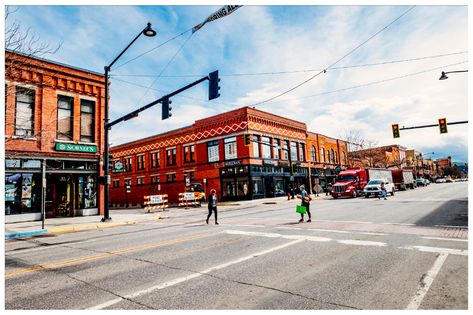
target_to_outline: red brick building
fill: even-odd
[[[97,180],[102,173],[101,158],[103,142],[104,88],[104,76],[100,74],[51,61],[6,51],[5,58],[5,205],[6,221],[39,220],[43,209],[48,217],[86,215],[103,213],[103,191]]]
[[[339,157],[345,157],[344,167],[348,161],[346,144],[340,140],[330,138],[320,135],[328,144],[321,144],[314,141],[318,135],[307,132],[306,124],[248,107],[245,107],[197,121],[192,125],[176,130],[127,143],[111,148],[114,165],[122,164],[127,172],[119,173],[112,172],[112,184],[110,190],[110,202],[112,206],[139,205],[143,203],[143,195],[168,194],[170,203],[177,202],[178,193],[184,192],[187,176],[191,183],[200,183],[207,194],[213,187],[221,200],[237,200],[281,196],[285,195],[288,185],[297,186],[304,183],[309,190],[309,162],[312,166],[311,177],[318,177],[323,171],[323,166],[334,172],[337,166],[341,167]],[[325,161],[318,156],[316,161],[308,160],[308,143],[318,152],[321,146],[333,153],[333,159]],[[244,133],[250,134],[253,141],[247,147],[244,142]],[[290,162],[296,162],[296,174],[290,175]],[[131,187],[129,193],[125,192],[127,184]]]

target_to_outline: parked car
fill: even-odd
[[[363,191],[365,198],[367,198],[371,196],[378,197],[376,196],[381,196],[381,184],[384,183],[385,187],[387,193],[389,193],[393,196],[394,196],[395,190],[394,184],[385,179],[373,179],[368,182]]]
[[[445,179],[447,183],[453,183],[453,179],[452,181],[451,177],[446,177]]]
[[[426,179],[425,180],[426,185],[430,185],[430,180]]]
[[[416,181],[417,186],[426,186],[427,184],[426,185],[426,180],[423,178],[417,178]]]
[[[435,183],[446,183],[446,179],[444,178],[437,178],[435,181]]]

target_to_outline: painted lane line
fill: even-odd
[[[447,248],[432,247],[422,246],[405,246],[401,247],[397,247],[401,249],[414,250],[418,250],[418,251],[434,253],[447,254],[457,255],[464,256],[468,256],[468,250],[464,250]]]
[[[422,237],[420,238],[427,239],[438,240],[451,241],[464,242],[468,242],[468,240],[466,239],[459,239],[449,238],[433,237]]]
[[[435,279],[444,263],[448,256],[448,253],[441,253],[437,258],[434,263],[432,267],[422,279],[419,285],[416,293],[406,308],[406,309],[411,310],[417,310],[422,302],[429,289],[431,285]]]
[[[202,276],[214,271],[228,267],[232,265],[258,257],[296,244],[301,242],[304,240],[299,239],[275,247],[242,257],[238,259],[221,264],[204,270],[200,272],[193,273],[187,276],[181,277],[153,286],[149,288],[132,293],[100,304],[92,307],[88,308],[88,310],[96,310],[105,308],[120,302],[121,301],[127,299],[132,299],[142,295],[151,293],[151,292],[169,287],[192,279]]]
[[[60,268],[75,265],[119,255],[135,253],[139,251],[173,245],[179,243],[198,239],[218,235],[219,232],[216,233],[202,233],[164,241],[152,243],[149,243],[133,247],[108,252],[104,252],[94,255],[78,257],[67,260],[49,263],[42,265],[38,264],[28,268],[12,270],[12,271],[5,272],[5,277],[18,275],[42,270],[46,270]]]
[[[383,247],[387,246],[387,244],[382,242],[369,241],[355,240],[337,240],[337,242],[342,244],[349,245],[368,246],[374,246]]]
[[[347,221],[331,220],[315,220],[313,221],[320,222],[318,221],[323,222],[328,222],[345,223],[356,223],[367,224],[371,224],[374,222],[357,221]]]
[[[410,223],[380,223],[378,224],[389,225],[394,225],[409,226],[416,226],[416,224]]]
[[[327,232],[345,234],[357,234],[368,235],[383,236],[390,235],[385,233],[369,232],[348,231],[342,230],[322,229],[311,228],[305,229],[301,228],[289,227],[281,227],[277,226],[277,228],[281,229],[292,230],[304,230],[320,232]]]

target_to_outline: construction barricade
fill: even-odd
[[[163,209],[163,212],[168,206],[168,197],[167,193],[162,195],[154,195],[144,196],[144,203],[145,207],[144,210],[148,212],[154,211],[158,209]]]
[[[198,199],[197,198],[194,192],[186,192],[184,193],[179,193],[178,198],[178,206],[181,207],[185,207],[187,210],[189,206],[200,207],[201,205],[201,201]]]

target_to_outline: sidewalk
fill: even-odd
[[[183,208],[172,207],[167,210],[149,213],[145,212],[143,208],[113,209],[110,210],[110,217],[112,220],[105,222],[101,222],[103,215],[72,217],[50,218],[45,220],[44,230],[41,221],[33,221],[10,223],[5,223],[5,239],[28,237],[45,234],[53,234],[73,232],[94,229],[100,229],[126,225],[138,224],[155,220],[159,220],[160,216],[167,217],[170,212],[178,212]],[[260,204],[277,204],[287,202],[287,197],[277,197],[275,198],[269,198],[250,200],[218,203],[218,206],[224,211],[236,209],[243,207],[251,207]],[[332,197],[323,195],[316,197],[312,196],[314,200],[327,199]],[[206,203],[201,207],[206,209]],[[293,202],[298,199],[294,199]]]

